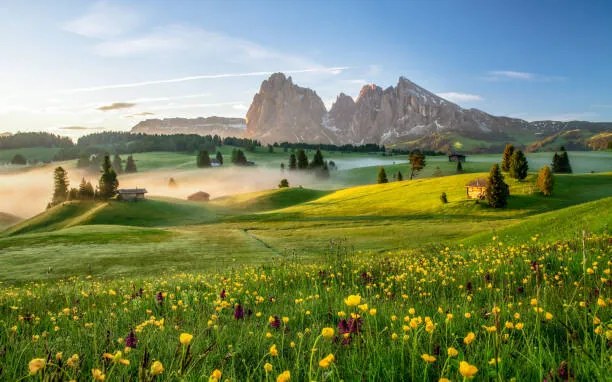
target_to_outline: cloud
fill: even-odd
[[[545,82],[556,81],[560,81],[565,79],[565,77],[559,76],[547,76],[539,74],[528,72],[509,70],[494,70],[486,73],[483,79],[490,81],[508,81],[512,80],[521,81],[536,81]]]
[[[134,107],[136,105],[135,103],[121,102],[115,102],[111,104],[98,107],[97,110],[104,111],[108,111],[122,109]]]
[[[67,22],[61,27],[65,30],[86,37],[104,39],[120,36],[140,24],[141,17],[135,12],[130,9],[115,4],[111,4],[105,1],[101,1],[94,4],[87,13],[77,18]]]
[[[236,110],[247,111],[249,108],[250,107],[246,105],[243,103],[239,103],[241,104],[236,104],[231,107]]]
[[[69,89],[61,91],[63,93],[69,93],[92,92],[104,90],[127,88],[131,88],[155,85],[176,83],[200,80],[230,78],[261,76],[268,76],[279,71],[259,71],[257,72],[231,73],[197,75],[170,79],[145,81],[129,83],[104,85],[81,88]],[[315,67],[313,68],[294,70],[282,70],[280,71],[286,74],[307,73],[322,73],[337,74],[349,68],[347,67]]]
[[[597,119],[599,116],[599,114],[592,112],[569,112],[567,113],[554,114],[544,115],[531,115],[523,113],[521,114],[516,114],[515,117],[524,119],[531,122],[536,121],[560,121],[564,122],[573,121],[591,121]]]
[[[155,115],[155,113],[149,112],[139,112],[141,113],[137,113],[129,115],[125,115],[124,118],[133,118],[147,116]]]
[[[82,131],[85,130],[102,130],[105,128],[103,127],[94,127],[76,126],[63,126],[58,128],[58,129],[63,130]]]
[[[443,92],[441,93],[437,93],[438,96],[455,103],[470,102],[476,102],[484,100],[481,96],[473,94],[454,92]]]

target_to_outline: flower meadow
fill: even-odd
[[[481,247],[430,248],[407,252],[331,256],[316,263],[283,258],[272,265],[241,267],[203,274],[170,274],[152,278],[126,277],[111,280],[89,276],[20,285],[0,285],[0,380],[13,381],[304,381],[511,380],[524,381],[609,380],[612,367],[611,241],[607,235],[553,243],[541,243],[536,235],[526,243],[509,245],[496,239]]]

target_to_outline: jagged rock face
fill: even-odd
[[[324,121],[327,117],[327,111],[320,97],[311,89],[303,88],[293,84],[291,77],[286,77],[281,73],[276,73],[262,83],[259,91],[255,96],[246,116],[247,124],[246,136],[266,143],[287,141],[292,142],[332,143],[337,141],[334,133],[330,130],[323,127]]]
[[[240,137],[244,135],[246,127],[245,119],[241,118],[227,118],[214,116],[205,118],[178,118],[156,119],[148,119],[137,124],[131,129],[131,133],[158,134],[187,134],[210,135],[218,135],[222,137]]]

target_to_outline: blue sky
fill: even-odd
[[[383,87],[395,85],[400,75],[464,107],[475,107],[493,114],[536,120],[542,119],[612,121],[612,1],[450,1],[354,2],[332,1],[230,1],[218,2],[196,1],[93,1],[5,1],[0,3],[0,131],[44,130],[75,136],[103,129],[124,130],[146,118],[211,116],[244,116],[254,94],[270,72],[288,71],[298,85],[314,88],[328,107],[341,91],[356,97],[362,85],[373,82]],[[103,107],[122,102],[124,107]]]

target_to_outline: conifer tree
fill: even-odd
[[[388,179],[385,171],[383,167],[382,166],[379,170],[377,179],[377,183],[380,184],[384,183],[388,183]]]
[[[511,160],[513,154],[515,150],[514,146],[511,144],[506,144],[503,154],[502,158],[501,167],[502,171],[507,172],[510,170]]]
[[[132,155],[129,155],[126,162],[125,171],[127,173],[135,173],[137,172],[137,168],[134,160]]]
[[[197,161],[197,167],[201,168],[210,167],[211,167],[211,163],[208,151],[206,150],[202,150],[198,152]]]
[[[457,162],[456,171],[458,173],[462,173],[463,171],[462,163],[459,159]]]
[[[285,171],[285,165],[282,161],[280,165],[281,173],[284,173]]]
[[[426,163],[425,156],[420,150],[415,150],[410,153],[409,158],[411,169],[410,176],[411,181],[415,175],[425,167]]]
[[[398,170],[397,175],[397,181],[403,181],[403,176],[400,170],[399,172]]]
[[[279,184],[278,187],[281,188],[287,188],[289,187],[289,183],[287,179],[282,179]]]
[[[51,205],[56,205],[63,202],[67,200],[69,183],[66,171],[60,166],[54,170],[54,191],[52,199]]]
[[[313,169],[318,169],[323,167],[324,165],[324,159],[322,154],[320,150],[318,148],[313,158],[312,162],[310,162],[310,168]]]
[[[515,179],[522,180],[526,178],[528,171],[528,163],[526,158],[524,154],[521,150],[516,150],[512,155],[510,163],[510,176]]]
[[[219,164],[219,165],[223,165],[223,156],[221,152],[219,151],[217,151],[216,155],[216,159]]]
[[[289,170],[296,170],[297,168],[297,162],[296,155],[293,153],[291,153],[289,161]]]
[[[304,150],[303,149],[299,149],[297,153],[297,167],[299,170],[303,170],[308,168],[308,158]]]
[[[107,155],[105,155],[102,165],[102,174],[99,181],[99,195],[101,199],[109,199],[114,197],[117,192],[118,184],[117,176],[111,165],[110,157]]]
[[[561,153],[559,154],[555,153],[553,157],[552,170],[555,173],[572,173],[572,169],[570,164],[568,155],[563,145],[560,149]]]
[[[121,174],[123,171],[122,165],[122,161],[119,155],[117,154],[115,154],[113,160],[112,166],[116,174]]]
[[[537,182],[537,186],[544,196],[551,196],[554,184],[554,179],[551,170],[549,166],[545,166],[540,169],[538,175]]]
[[[78,198],[81,200],[89,200],[93,199],[94,196],[94,192],[93,187],[90,182],[86,182],[85,178],[82,178],[82,180],[79,186],[78,194]]]
[[[494,208],[501,208],[507,206],[507,199],[509,195],[509,189],[508,185],[504,182],[504,178],[501,172],[498,164],[494,164],[491,169],[489,175],[488,182],[486,190],[486,198],[490,206]]]

